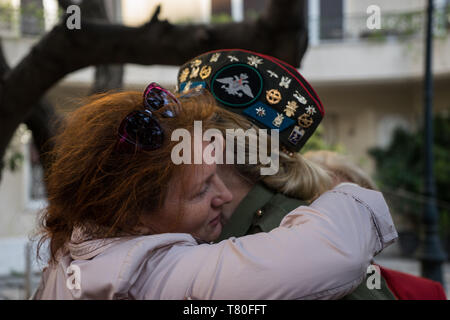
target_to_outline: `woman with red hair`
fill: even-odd
[[[348,185],[341,185],[324,194],[308,207],[299,207],[285,217],[279,227],[268,233],[260,233],[239,238],[232,237],[216,244],[208,244],[221,234],[223,206],[232,200],[232,195],[217,173],[217,164],[174,164],[170,157],[176,143],[170,137],[178,127],[193,133],[194,120],[202,121],[204,129],[213,127],[216,104],[208,93],[177,97],[153,82],[144,93],[144,100],[138,92],[109,93],[95,97],[71,114],[57,139],[47,180],[49,204],[42,218],[42,243],[49,240],[50,260],[34,299],[297,299],[305,298],[328,299],[341,297],[355,288],[362,281],[372,257],[390,243],[383,230],[395,231],[387,206],[379,193]]]

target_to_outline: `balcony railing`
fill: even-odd
[[[383,41],[392,39],[401,40],[405,40],[417,37],[422,37],[424,33],[425,19],[425,10],[420,11],[398,12],[387,12],[381,11],[379,29],[369,29],[368,22],[370,14],[336,16],[336,17],[324,19],[318,16],[309,16],[309,26],[310,38],[313,44],[324,42],[337,41],[360,41],[364,40]],[[435,37],[441,37],[445,36],[449,33],[450,25],[450,6],[448,5],[443,7],[437,8],[434,17],[434,33]]]
[[[0,3],[0,37],[7,38],[15,38],[25,36],[34,37],[38,37],[42,35],[57,23],[61,14],[61,10],[58,12],[50,12],[50,11],[38,6],[31,2],[21,7],[15,7],[8,3]]]
[[[324,17],[310,15],[308,24],[309,26],[310,38],[313,43],[333,41],[355,41],[368,40],[381,41],[394,38],[399,40],[422,36],[425,22],[425,10],[401,12],[389,12],[381,11],[381,28],[370,30],[366,24],[370,15],[365,13],[357,15],[347,15],[323,18]],[[0,37],[40,36],[56,24],[61,16],[61,10],[58,12],[50,12],[42,7],[37,6],[32,3],[19,7],[14,7],[9,3],[4,4],[0,3]],[[434,32],[435,36],[444,36],[448,34],[450,27],[450,5],[436,8],[434,26]]]
[[[381,11],[381,28],[370,30],[367,24],[370,15],[365,13],[354,15],[344,15],[324,18],[319,16],[309,15],[308,20],[311,44],[316,44],[320,42],[339,41],[358,41],[365,40],[382,41],[392,39],[402,40],[422,36],[425,23],[425,10],[390,12]],[[41,35],[53,27],[58,21],[61,16],[62,11],[52,12],[36,5],[32,2],[17,8],[8,3],[0,3],[0,37],[16,37],[27,36],[36,37]],[[436,9],[434,16],[434,36],[447,36],[450,28],[450,4]]]

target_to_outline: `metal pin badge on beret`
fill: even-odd
[[[185,63],[180,69],[178,75],[178,89],[181,94],[197,87],[205,88],[210,91],[220,105],[226,109],[246,117],[261,128],[270,129],[278,129],[281,143],[288,151],[298,152],[315,130],[324,116],[324,110],[321,102],[314,90],[295,68],[276,58],[261,54],[239,49],[223,49],[202,54]]]

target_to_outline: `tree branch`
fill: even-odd
[[[122,88],[123,84],[124,65],[120,64],[104,64],[100,65],[97,65],[95,69],[95,76],[91,91],[89,92],[92,94],[99,93]],[[84,1],[80,9],[83,14],[83,18],[94,19],[97,21],[112,23],[113,18],[108,16],[105,1],[107,0],[92,0],[88,1]]]
[[[159,20],[159,16],[161,9],[161,5],[158,5],[155,10],[153,15],[152,16],[150,20],[150,23],[153,23],[158,21]]]

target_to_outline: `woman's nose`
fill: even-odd
[[[224,183],[223,187],[224,185],[224,191],[222,195],[222,198],[225,204],[226,203],[231,202],[233,198],[233,196],[231,192],[225,185]]]
[[[220,178],[216,176],[216,181],[218,190],[218,194],[217,195],[213,200],[213,205],[216,206],[220,206],[224,204],[225,203],[231,202],[233,198],[233,196],[231,192],[226,186]]]

